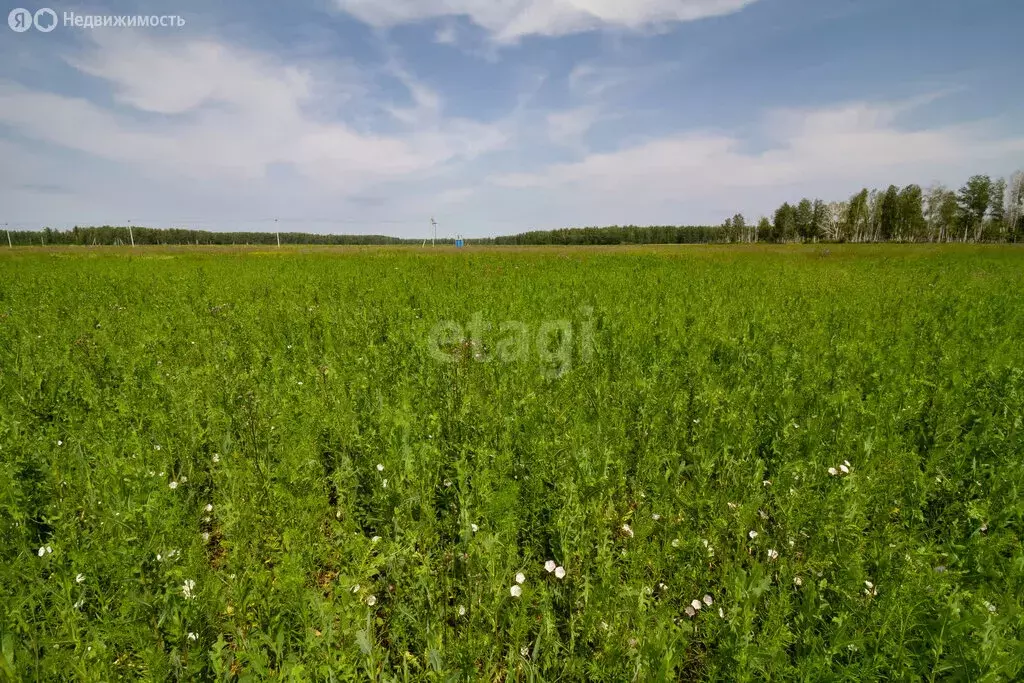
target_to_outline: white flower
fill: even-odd
[[[360,585],[359,584],[355,584],[351,589],[352,594],[358,593],[360,589]]]
[[[695,617],[696,613],[696,611],[693,607],[688,605],[685,609],[685,613],[691,618]]]
[[[997,609],[995,605],[987,601],[984,601],[984,604],[989,612],[991,613],[995,613]]]
[[[547,572],[550,573],[554,572],[558,565],[554,560],[549,560],[545,562],[544,567]]]
[[[845,465],[841,465],[839,469],[840,469],[843,474],[849,474],[850,470],[848,466],[844,464]]]
[[[207,504],[205,507],[205,511],[208,513],[212,512],[213,510],[213,505],[211,504]]]
[[[517,598],[521,596],[522,590],[519,585],[514,585],[510,587],[510,593],[513,598]]]
[[[793,580],[794,585],[798,587],[802,586],[802,578],[799,576],[795,576]]]
[[[554,571],[555,576],[559,579],[563,579],[566,575],[566,571],[563,566],[558,566]]]
[[[622,532],[630,538],[634,537],[634,533],[629,524],[622,524]]]
[[[779,555],[777,551],[774,549],[768,549],[767,554],[768,558],[773,561],[777,559]]]
[[[180,480],[180,481],[182,484],[187,483],[188,479],[188,477],[186,476],[182,476]]]
[[[373,536],[371,539],[371,543],[375,544],[381,541],[382,540],[380,536]]]
[[[76,609],[81,609],[84,605],[85,602],[84,599],[81,599],[74,603],[73,608]]]
[[[530,652],[528,647],[524,646],[520,648],[520,652],[521,656],[526,657],[528,657]]]
[[[770,487],[772,484],[773,483],[769,480],[764,480],[761,484],[765,487]]]
[[[156,451],[160,451],[161,450],[161,446],[158,444],[154,446],[154,448]]]
[[[720,607],[718,611],[720,618],[723,618],[724,620],[725,616],[724,609]]]
[[[214,453],[212,457],[212,460],[214,464],[219,463],[220,459],[220,455],[218,453]]]
[[[676,538],[671,541],[671,546],[674,548],[678,548],[680,544],[680,539]]]
[[[738,504],[734,502],[728,502],[727,505],[729,509],[734,510],[738,508]]]
[[[179,483],[176,481],[171,481],[169,484],[169,489],[174,490],[179,487]]]
[[[210,533],[208,532],[203,532],[202,535],[203,540],[208,543],[210,539]]]
[[[187,599],[192,599],[194,595],[195,581],[190,579],[184,581],[182,589],[183,596]]]
[[[446,488],[452,486],[452,482],[448,479],[443,480],[443,484]]]
[[[62,446],[63,445],[63,441],[62,440],[58,440],[57,443],[58,446]]]
[[[46,551],[45,545],[44,547],[40,547],[37,552],[38,557],[42,557],[45,555]]]
[[[521,584],[520,585],[524,583],[526,579],[525,574],[521,572],[518,572],[515,576],[515,580],[517,584]]]
[[[465,616],[466,612],[466,608],[464,606],[460,605],[457,610],[459,616]]]
[[[384,470],[385,469],[383,464],[378,463],[376,466],[377,471],[379,472],[383,472]]]
[[[46,552],[50,554],[54,553],[53,552],[53,550],[51,546],[47,545],[46,548]]]
[[[710,606],[713,604],[713,600],[711,595],[709,594],[705,594],[703,598],[703,601],[705,605]]]
[[[695,610],[701,610],[704,606],[702,602],[697,599],[693,599],[690,604],[693,608]]]
[[[758,531],[752,530],[748,532],[748,535],[751,540],[756,539],[758,535]]]
[[[838,472],[835,467],[831,467],[829,469],[828,467],[828,472],[831,476],[835,476],[839,473]]]
[[[75,582],[78,584],[82,584],[85,580],[85,575],[81,573],[78,573],[75,578]]]
[[[651,517],[653,521],[658,521],[661,519],[661,515],[657,513],[653,513]]]
[[[851,468],[852,470],[852,466],[851,464],[848,460],[844,460],[844,463],[843,463],[847,468]]]
[[[382,487],[386,489],[388,484],[388,480],[386,479],[384,479],[382,483]]]
[[[197,636],[194,632],[189,632],[187,636],[187,640],[192,642],[196,641],[198,637]]]
[[[472,525],[471,523],[471,530],[475,533],[479,531],[479,527],[477,524],[473,523]]]
[[[367,605],[372,607],[373,606],[377,603],[377,598],[373,595],[369,595],[366,599],[366,603]]]
[[[874,584],[870,581],[865,580],[867,581],[864,582],[865,586],[869,589],[873,589],[874,588]]]

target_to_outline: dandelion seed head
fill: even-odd
[[[525,574],[521,572],[518,572],[515,576],[515,580],[517,584],[521,584],[520,585],[524,583],[526,579]]]
[[[517,584],[510,587],[510,593],[513,598],[519,598],[522,594],[522,590],[521,586]]]
[[[558,565],[554,560],[549,560],[545,562],[544,567],[547,572],[550,573],[554,572]]]
[[[566,570],[561,565],[554,570],[555,577],[559,579],[563,579],[566,574]]]

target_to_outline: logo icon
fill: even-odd
[[[16,32],[25,32],[33,25],[33,18],[32,14],[29,10],[22,8],[16,8],[10,11],[8,18],[9,27]]]
[[[49,8],[41,8],[34,14],[33,21],[36,29],[43,33],[47,33],[53,30],[57,24],[57,15],[55,11]]]

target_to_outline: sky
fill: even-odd
[[[1011,0],[342,0],[101,1],[50,5],[59,18],[52,31],[0,29],[0,222],[23,229],[111,224],[225,230],[291,231],[429,237],[434,216],[440,236],[476,237],[573,226],[718,224],[738,211],[751,221],[803,196],[839,201],[865,186],[943,183],[955,188],[974,173],[1004,176],[1024,166],[1023,1]],[[63,21],[68,13],[84,16],[180,15],[184,25],[79,27]],[[43,6],[22,0],[5,8],[37,11]]]

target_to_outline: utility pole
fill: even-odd
[[[280,235],[278,227],[278,220],[279,219],[275,218],[275,228],[277,240],[277,245],[280,249],[281,244],[280,239]]]
[[[6,231],[9,244],[9,248],[13,248],[13,245],[11,239],[10,232],[8,228],[8,223],[5,222],[4,225],[5,231]]]
[[[432,247],[437,245],[436,244],[437,228],[437,224],[436,220],[432,217],[431,222],[433,228]]]
[[[132,247],[136,246],[135,245],[134,241],[132,227],[130,219],[128,222],[128,226],[130,237]]]

